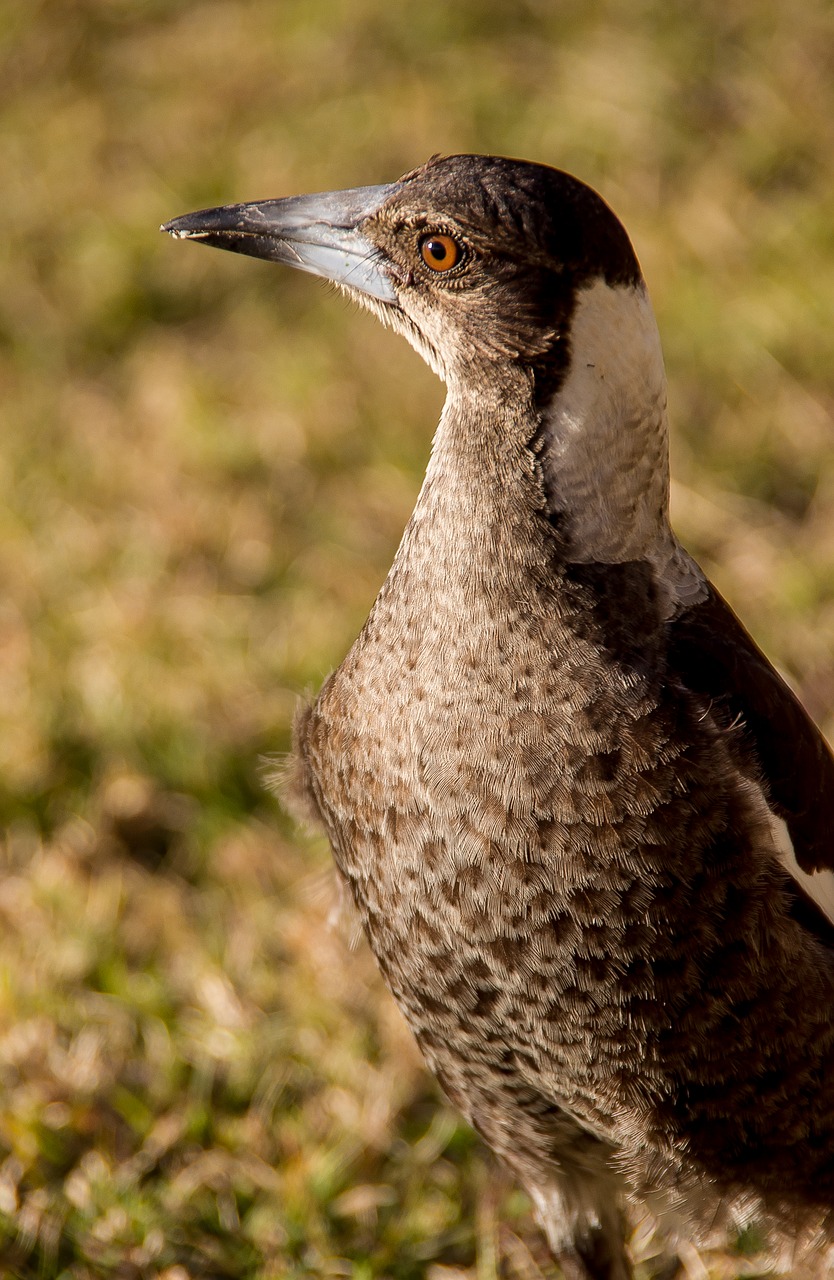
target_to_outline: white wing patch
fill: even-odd
[[[824,870],[808,873],[799,866],[787,826],[783,820],[769,810],[771,831],[779,859],[786,871],[815,903],[830,922],[834,925],[834,871]]]

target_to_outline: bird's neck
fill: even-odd
[[[533,571],[533,562],[545,558],[541,540],[553,540],[545,515],[540,467],[528,444],[536,426],[529,381],[521,378],[513,396],[482,387],[476,392],[451,385],[434,441],[424,483],[395,561],[394,574],[407,569],[410,577],[417,575],[426,590],[451,589],[470,601],[513,591],[515,582]]]
[[[533,377],[518,366],[478,380],[449,381],[449,393],[435,438],[425,481],[396,559],[389,588],[407,584],[413,598],[417,581],[423,599],[458,601],[457,608],[477,608],[502,599],[528,599],[532,606],[540,585],[549,596],[555,577],[573,565],[642,563],[651,571],[662,616],[668,617],[704,596],[705,582],[699,569],[676,540],[668,521],[669,472],[665,374],[654,317],[643,286],[612,287],[600,282],[580,293],[567,337],[571,350],[565,377],[547,404],[537,402]]]
[[[611,286],[600,280],[579,293],[570,326],[570,360],[566,376],[549,402],[543,407],[540,441],[542,465],[550,512],[560,524],[569,546],[569,558],[576,562],[622,563],[640,559],[653,559],[671,536],[668,523],[669,470],[665,372],[655,319],[644,285]]]
[[[622,563],[639,560],[664,561],[676,545],[668,523],[669,472],[665,374],[658,335],[650,304],[643,286],[612,287],[600,281],[580,292],[566,338],[570,356],[565,375],[547,404],[537,403],[532,378],[516,368],[490,381],[449,381],[449,392],[411,529],[449,543],[439,555],[457,562],[469,541],[480,559],[519,561],[518,547],[531,541],[534,523],[544,514],[557,536],[560,556],[568,563]]]

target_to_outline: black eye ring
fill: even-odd
[[[460,263],[463,258],[463,249],[455,238],[445,233],[436,232],[425,235],[420,238],[418,246],[422,261],[433,273],[442,274],[448,272]]]

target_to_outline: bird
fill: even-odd
[[[667,391],[659,334],[637,256],[623,225],[602,197],[580,180],[552,166],[487,154],[437,156],[392,183],[204,209],[164,224],[172,236],[292,266],[325,278],[405,337],[447,386],[423,484],[390,571],[353,648],[296,719],[290,792],[299,808],[322,824],[381,971],[442,1089],[527,1191],[554,1256],[570,1280],[631,1280],[628,1227],[647,1215],[676,1246],[755,1224],[777,1265],[799,1277],[831,1274],[834,1205],[834,756],[807,712],[670,527]]]

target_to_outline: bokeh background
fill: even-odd
[[[435,152],[478,150],[524,156],[568,168],[601,190],[631,230],[657,308],[671,381],[675,521],[681,535],[830,732],[834,724],[834,13],[828,0],[604,0],[422,0],[418,5],[379,0],[5,0],[0,11],[0,817],[0,1273],[44,1277],[340,1277],[448,1280],[551,1275],[526,1205],[438,1096],[364,950],[329,922],[333,898],[324,843],[297,833],[264,786],[264,758],[286,751],[292,708],[343,656],[382,582],[417,490],[443,391],[409,347],[311,278],[160,237],[160,221],[211,204],[391,180]]]

